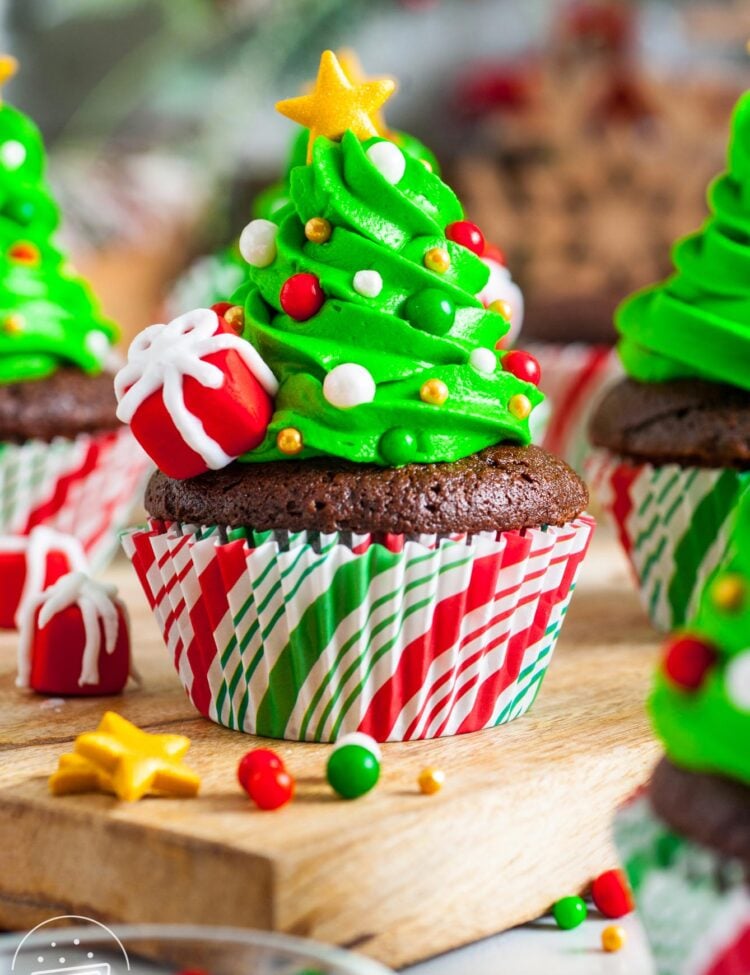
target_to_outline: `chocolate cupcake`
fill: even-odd
[[[153,326],[136,339],[116,383],[120,412],[159,466],[146,492],[152,527],[126,535],[124,544],[156,613],[187,691],[202,714],[246,732],[305,740],[334,740],[344,732],[363,731],[380,740],[405,740],[473,731],[505,722],[527,710],[540,688],[591,533],[585,486],[567,466],[529,444],[529,413],[541,401],[535,360],[523,352],[496,349],[509,325],[497,307],[487,310],[476,296],[488,281],[482,233],[466,221],[455,195],[434,172],[364,121],[390,93],[388,81],[352,86],[328,51],[313,93],[279,107],[311,126],[309,160],[291,172],[291,201],[277,221],[255,220],[242,234],[249,279],[230,308],[200,309],[165,325]]]
[[[750,582],[750,498],[741,502],[734,532],[733,554],[725,570],[714,576],[703,593],[697,615],[687,630],[671,638],[655,680],[649,705],[655,729],[664,742],[667,754],[657,767],[646,793],[633,800],[616,818],[616,838],[654,954],[660,975],[713,975],[750,971],[750,761],[746,744],[750,730]]]
[[[750,233],[750,94],[743,95],[734,112],[727,171],[715,180],[708,191],[712,215],[701,231],[678,242],[673,253],[676,272],[668,281],[632,295],[619,309],[615,320],[621,336],[619,351],[628,376],[601,402],[590,428],[592,443],[601,450],[592,460],[591,475],[597,494],[616,522],[621,541],[633,565],[645,606],[656,626],[667,630],[680,625],[694,613],[702,587],[727,552],[732,515],[750,479],[750,344],[747,327],[750,305],[748,237]]]
[[[116,328],[100,312],[86,284],[75,275],[53,240],[60,216],[44,179],[44,146],[36,126],[16,109],[4,104],[0,107],[0,412],[0,537],[0,555],[18,552],[17,536],[27,536],[40,525],[77,537],[95,567],[101,566],[116,549],[117,535],[131,509],[148,463],[129,431],[118,422],[108,369]],[[0,70],[5,78],[16,68],[12,59],[2,59]]]

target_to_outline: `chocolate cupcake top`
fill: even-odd
[[[723,569],[714,575],[705,588],[696,618],[686,631],[678,634],[669,641],[662,663],[656,675],[649,705],[654,727],[663,740],[669,761],[687,770],[724,776],[750,787],[750,593],[750,497],[746,494],[739,507],[733,539],[733,555]]]
[[[75,273],[53,240],[59,221],[59,212],[44,178],[45,153],[40,133],[30,118],[8,105],[0,103],[0,384],[17,383],[49,376],[64,366],[73,366],[83,373],[101,374],[117,330],[100,312],[87,286]],[[0,80],[6,80],[15,70],[14,59],[4,58],[0,60]]]
[[[157,471],[152,477],[146,492],[146,507],[151,515],[162,520],[196,524],[215,524],[259,530],[276,529],[329,532],[342,531],[405,534],[414,533],[493,532],[563,524],[577,517],[589,501],[585,485],[566,464],[536,447],[495,446],[451,464],[408,465],[399,469],[385,470],[374,465],[359,465],[339,460],[312,460],[304,462],[273,462],[254,468],[236,463],[219,472],[184,480],[174,480]]]
[[[622,336],[619,347],[626,372],[641,382],[662,382],[682,378],[699,378],[734,385],[750,391],[750,154],[750,91],[741,96],[733,115],[727,170],[711,184],[708,196],[712,215],[701,231],[678,241],[673,254],[676,272],[668,281],[632,295],[618,310],[615,323]]]
[[[383,130],[379,109],[395,88],[389,78],[352,83],[331,51],[324,53],[316,83],[308,94],[279,103],[278,110],[309,129],[305,160],[290,171],[289,203],[267,219],[253,220],[243,231],[239,247],[248,264],[247,281],[228,304],[195,311],[166,325],[151,326],[137,339],[116,384],[120,412],[165,475],[181,479],[227,466],[234,458],[249,464],[327,457],[388,468],[456,461],[498,443],[529,444],[529,415],[541,399],[538,363],[524,352],[497,349],[509,328],[509,302],[496,301],[485,307],[480,297],[490,278],[484,236],[467,220],[454,193],[439,177],[429,159],[403,149],[399,135]],[[266,393],[254,389],[248,371]],[[153,406],[161,394],[163,410]]]

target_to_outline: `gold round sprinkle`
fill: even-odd
[[[21,314],[11,314],[4,319],[3,326],[3,330],[8,334],[21,334],[24,330],[25,320]]]
[[[497,299],[488,304],[488,310],[496,313],[508,321],[511,321],[512,310],[510,305],[505,299]]]
[[[440,247],[435,247],[428,250],[424,257],[424,264],[428,269],[440,274],[446,273],[451,265],[450,256],[446,248]]]
[[[423,384],[420,390],[420,397],[422,401],[431,405],[439,406],[445,403],[449,396],[449,391],[447,386],[442,380],[436,379],[430,379]]]
[[[326,218],[320,217],[313,217],[306,222],[305,227],[305,236],[311,242],[320,244],[326,242],[330,239],[332,232],[332,228],[330,223]]]
[[[425,795],[433,795],[439,792],[443,787],[445,780],[445,774],[441,769],[432,767],[427,767],[420,772],[417,780],[420,791]]]
[[[243,331],[245,319],[244,311],[243,307],[239,305],[235,305],[226,310],[223,317],[228,325],[239,335]]]
[[[508,404],[508,409],[517,419],[522,420],[527,418],[530,414],[532,410],[532,404],[528,397],[520,393],[512,396]]]
[[[717,608],[725,612],[737,612],[742,608],[746,597],[746,586],[742,577],[737,574],[727,573],[717,579],[711,589],[711,597],[714,604]]]
[[[303,441],[302,436],[299,430],[293,427],[287,427],[279,431],[276,440],[278,449],[283,453],[289,455],[293,455],[299,453],[303,448]]]

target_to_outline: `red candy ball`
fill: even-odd
[[[225,314],[229,308],[233,307],[232,303],[228,301],[223,301],[215,303],[211,306],[211,310],[215,312],[219,317],[223,318]]]
[[[622,870],[613,869],[605,872],[595,879],[592,885],[592,897],[595,905],[601,914],[608,918],[616,919],[631,913],[634,909],[634,902],[628,882]]]
[[[537,360],[530,353],[520,350],[512,350],[505,354],[502,359],[502,365],[503,369],[520,379],[535,385],[539,384],[541,377],[541,369]]]
[[[280,757],[270,749],[262,748],[256,748],[245,754],[238,765],[237,774],[238,780],[243,789],[247,791],[250,778],[254,773],[267,769],[284,769],[284,764]]]
[[[284,312],[296,321],[306,321],[317,313],[323,305],[325,298],[318,278],[310,273],[298,273],[286,280],[281,288],[280,297],[281,306]]]
[[[717,655],[715,649],[709,644],[694,636],[685,635],[676,638],[667,645],[663,663],[664,671],[671,681],[680,687],[687,690],[697,690],[702,684],[707,673],[714,664]]]
[[[479,256],[484,255],[486,244],[484,236],[479,228],[473,223],[469,221],[456,221],[448,226],[445,232],[448,239],[467,248]]]
[[[248,780],[246,790],[252,801],[262,810],[276,810],[291,800],[294,794],[295,782],[291,775],[282,768],[275,768],[265,767],[252,773]]]

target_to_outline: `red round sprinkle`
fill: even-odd
[[[223,317],[229,308],[233,307],[232,303],[228,301],[224,301],[215,303],[211,306],[211,310],[215,312],[219,317]]]
[[[613,869],[603,873],[595,879],[592,885],[592,896],[595,906],[605,917],[614,919],[622,917],[634,911],[634,903],[631,891],[626,877],[622,870]]]
[[[473,222],[463,220],[452,223],[447,227],[445,232],[448,239],[467,248],[476,254],[480,256],[484,254],[486,245],[484,236],[481,231]]]
[[[677,638],[667,644],[663,663],[664,671],[673,683],[686,690],[697,690],[702,684],[707,673],[713,665],[717,655],[715,649],[709,644],[694,636],[684,635]]]
[[[262,810],[273,810],[281,807],[291,800],[294,794],[295,782],[291,775],[283,769],[267,767],[254,772],[249,778],[247,785],[247,792],[253,802]]]
[[[310,273],[298,273],[286,280],[281,288],[280,301],[283,311],[296,321],[303,321],[307,320],[317,313],[323,305],[325,298],[318,278]]]
[[[535,385],[539,384],[541,377],[541,369],[539,364],[535,357],[529,353],[521,350],[512,350],[505,354],[502,359],[502,365],[503,369],[520,379]]]
[[[11,259],[20,263],[31,264],[37,264],[40,259],[40,255],[39,248],[32,242],[23,241],[13,244],[8,252]]]
[[[482,257],[493,260],[503,266],[507,266],[507,259],[505,253],[496,245],[487,243]]]
[[[265,769],[284,769],[283,760],[273,751],[266,748],[257,748],[246,753],[239,763],[237,771],[238,781],[244,790],[248,792],[248,784],[252,774]]]

